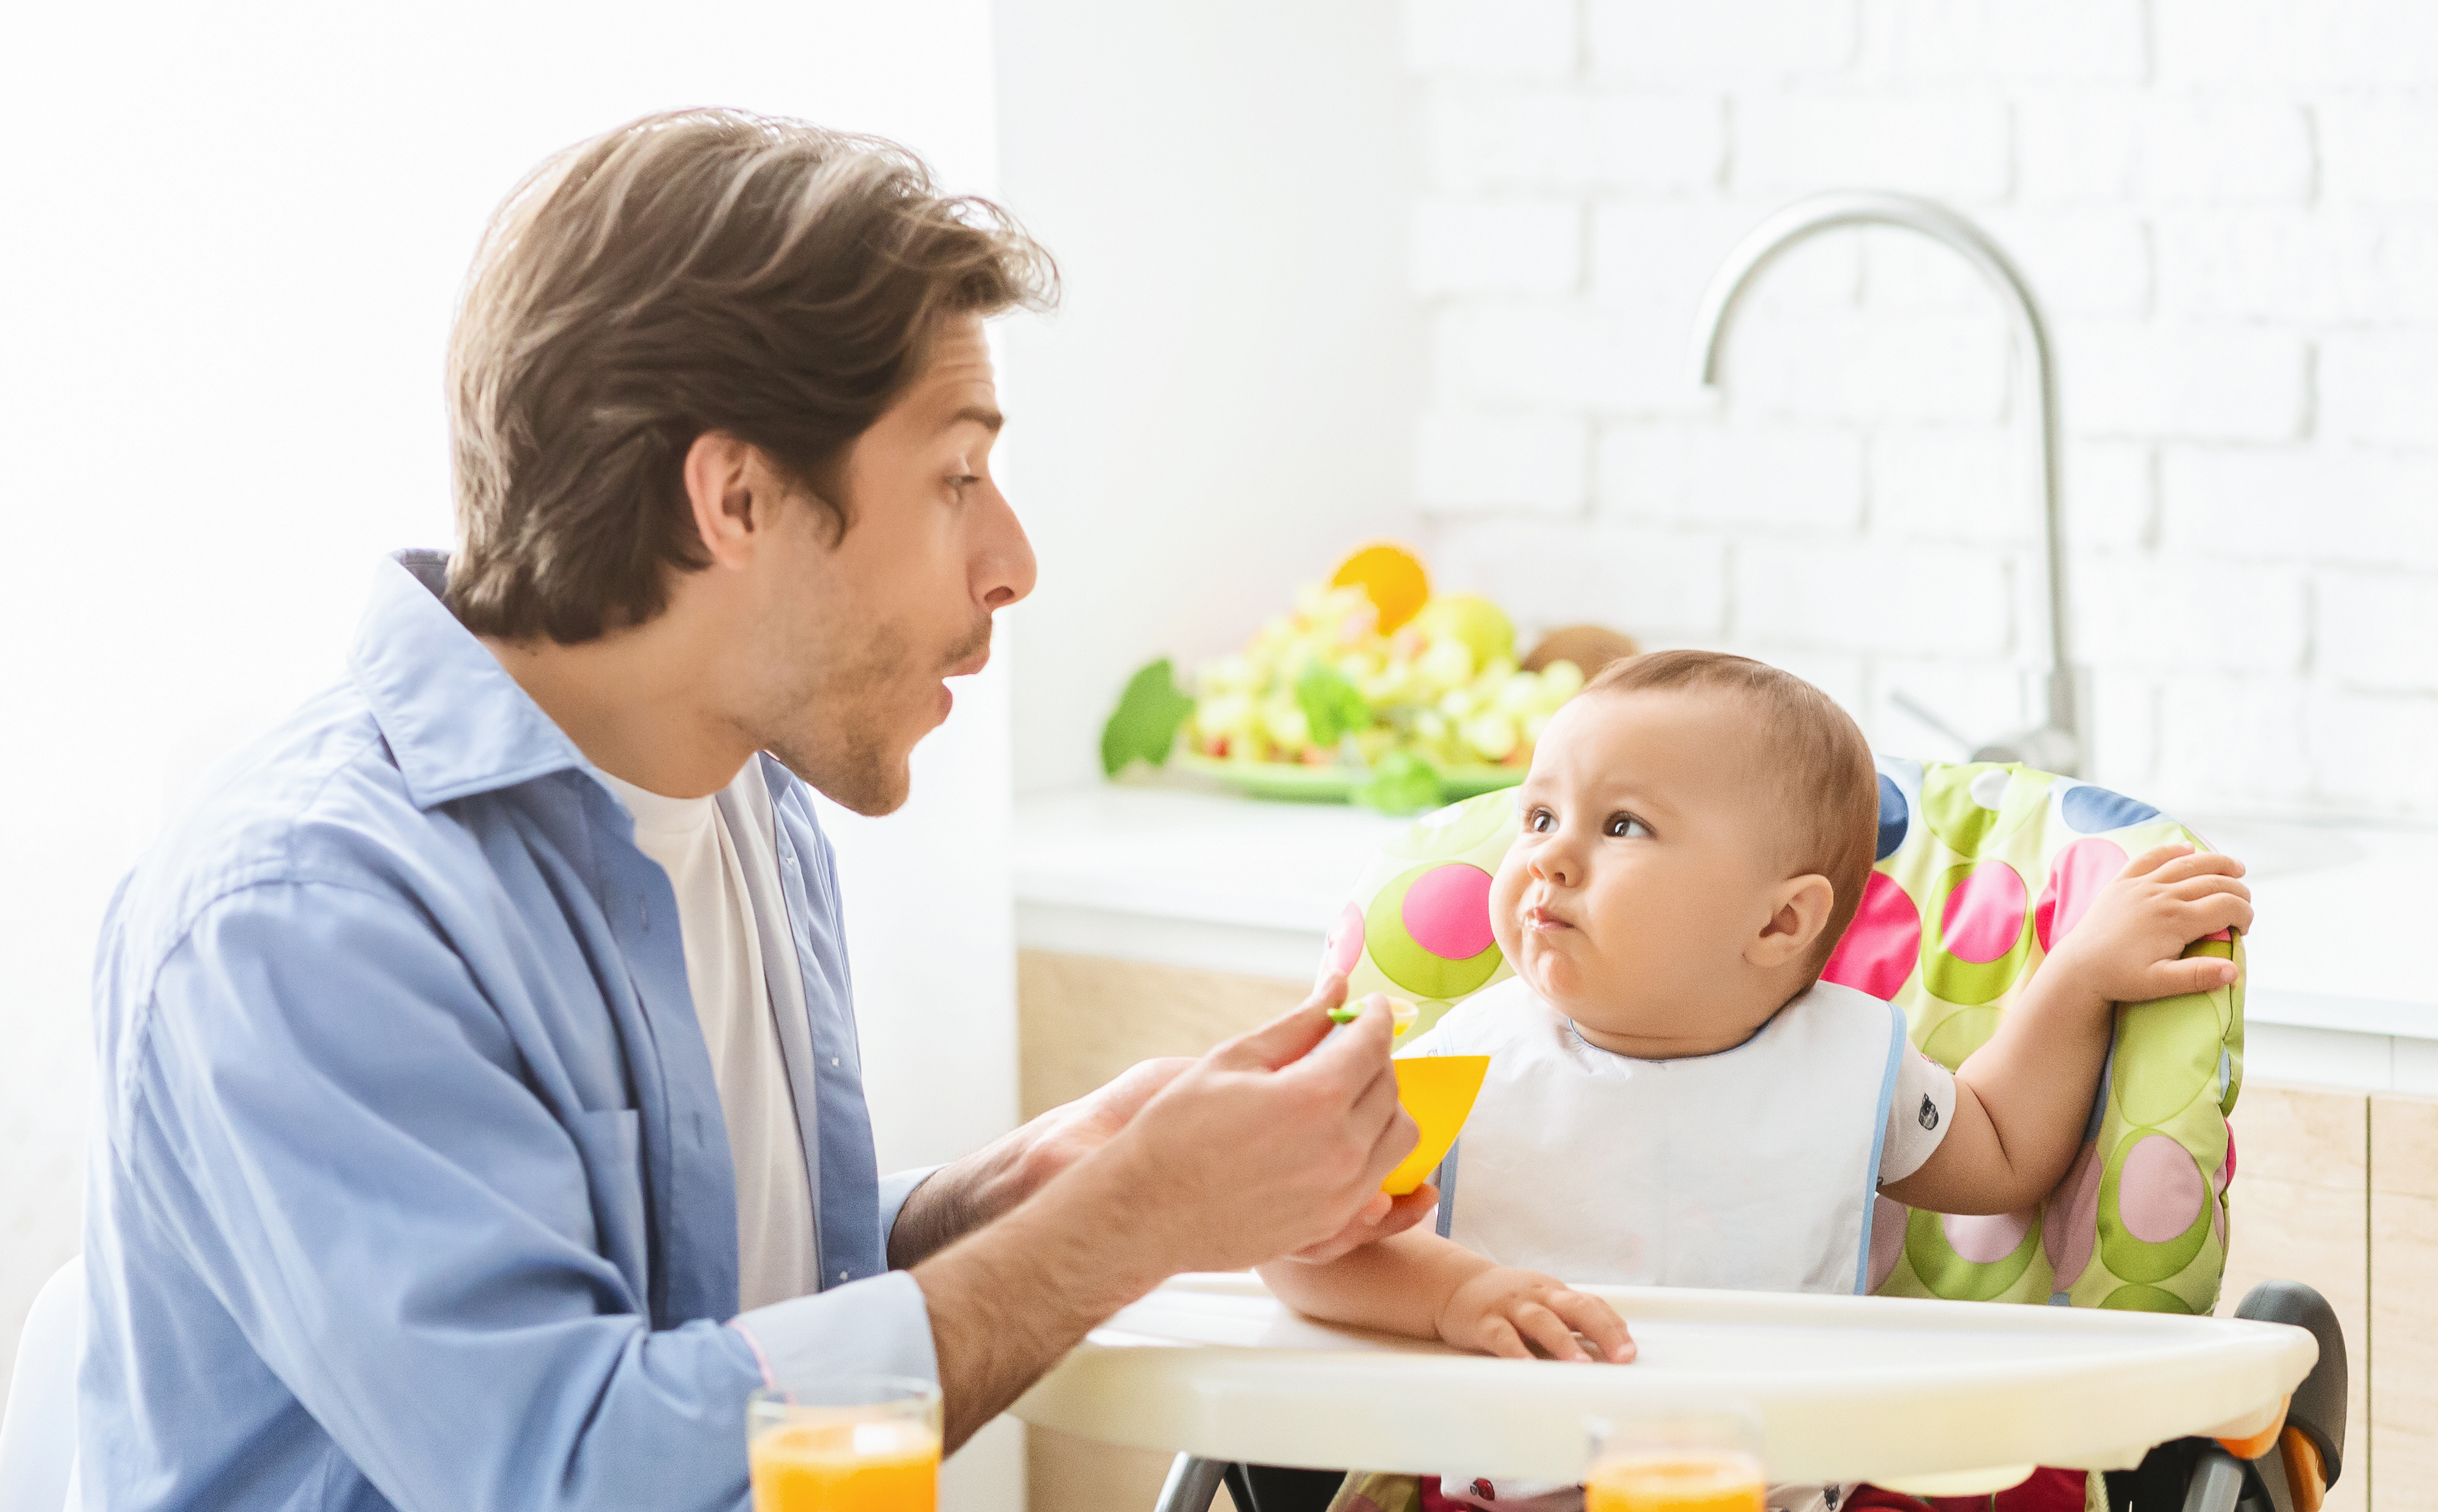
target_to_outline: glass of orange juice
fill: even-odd
[[[938,1387],[925,1380],[887,1376],[839,1375],[786,1382],[778,1389],[753,1392],[748,1406],[749,1468],[754,1512],[935,1512],[942,1445],[942,1403]]]
[[[1758,1449],[1760,1437],[1758,1418],[1744,1411],[1673,1414],[1616,1425],[1592,1423],[1593,1462],[1585,1479],[1585,1512],[1766,1512],[1766,1483]]]

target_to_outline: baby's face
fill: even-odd
[[[1495,938],[1517,973],[1595,1046],[1649,1060],[1711,1053],[1739,1045],[1767,1020],[1791,991],[1780,969],[1755,967],[1747,950],[1768,928],[1786,874],[1773,827],[1777,799],[1749,755],[1754,712],[1731,693],[1671,690],[1596,694],[1572,700],[1548,722],[1518,798],[1522,830],[1495,876],[1490,903]]]

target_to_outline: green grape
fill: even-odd
[[[1519,736],[1515,720],[1506,713],[1492,711],[1481,713],[1464,722],[1461,728],[1462,737],[1483,760],[1493,764],[1502,761],[1516,748]]]
[[[1418,661],[1418,670],[1426,683],[1443,691],[1462,686],[1471,680],[1475,671],[1473,651],[1462,641],[1449,637],[1433,641]]]
[[[1298,753],[1310,744],[1310,728],[1308,718],[1295,702],[1273,699],[1261,707],[1261,719],[1270,741],[1291,753]]]
[[[1571,660],[1556,659],[1546,665],[1539,677],[1546,694],[1553,700],[1551,707],[1570,697],[1583,687],[1586,678],[1581,669]]]

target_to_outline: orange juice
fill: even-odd
[[[938,1435],[925,1425],[908,1421],[807,1422],[783,1422],[757,1434],[750,1443],[749,1461],[754,1512],[935,1512],[941,1445]]]
[[[1686,1454],[1615,1459],[1595,1468],[1585,1486],[1585,1512],[1765,1512],[1765,1486],[1758,1468],[1741,1456]]]

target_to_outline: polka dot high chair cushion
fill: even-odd
[[[2060,1187],[2036,1210],[1989,1218],[1907,1212],[1883,1197],[1873,1225],[1872,1287],[1883,1293],[2202,1313],[2215,1305],[2226,1250],[2226,1190],[2234,1154],[2225,1121],[2240,1088],[2243,986],[2119,1008],[2113,1046],[2080,1152]],[[2158,844],[2200,838],[2156,809],[2103,788],[2014,765],[1925,764],[1882,759],[1880,856],[1855,921],[1823,975],[1898,1003],[1907,1012],[1914,1045],[1952,1070],[1989,1037],[2051,948],[2131,856]],[[2200,941],[2187,952],[2242,958],[2238,939]]]
[[[1884,1293],[2206,1313],[2215,1303],[2226,1247],[2225,1190],[2234,1157],[2225,1121],[2241,1083],[2241,978],[2232,990],[2119,1008],[2114,1045],[2079,1154],[2059,1189],[2036,1210],[1992,1218],[1911,1213],[1883,1197],[1873,1225],[1872,1289]],[[1952,1069],[1989,1037],[2048,952],[2130,856],[2160,843],[2199,838],[2155,809],[2103,788],[2015,766],[1882,760],[1879,858],[1856,919],[1824,976],[1901,1005],[1916,1046]],[[1460,999],[1511,975],[1492,936],[1486,904],[1492,876],[1516,830],[1512,793],[1498,791],[1419,818],[1371,861],[1330,933],[1323,965],[1349,973],[1351,996],[1383,991],[1416,1001],[1420,1033]],[[2239,940],[2198,941],[2190,953],[2242,957]]]

